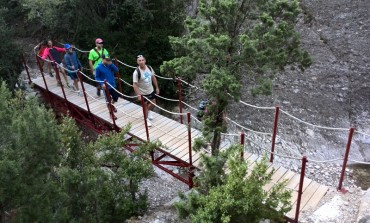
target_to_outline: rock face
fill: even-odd
[[[321,129],[300,123],[290,118],[285,114],[280,113],[278,134],[285,140],[295,143],[301,147],[299,152],[308,156],[312,159],[324,160],[343,157],[345,150],[350,126],[359,131],[366,133],[370,133],[370,102],[369,98],[370,92],[370,1],[364,0],[302,0],[301,5],[304,12],[301,17],[297,26],[297,30],[301,35],[303,48],[307,49],[311,55],[313,60],[312,66],[303,72],[288,68],[285,72],[278,75],[274,81],[273,92],[271,96],[261,96],[254,98],[250,95],[249,88],[255,82],[251,77],[243,80],[244,89],[242,100],[256,105],[267,106],[279,105],[283,110],[307,122],[321,126],[338,127],[344,128],[344,130],[333,130]],[[234,103],[229,110],[229,117],[254,130],[271,132],[273,127],[274,111],[250,108],[239,103]],[[350,160],[370,161],[370,136],[354,133],[350,155]],[[234,126],[236,132],[241,130]]]
[[[344,204],[344,202],[341,198],[340,196],[335,196],[330,202],[326,203],[313,213],[313,214],[309,219],[313,222],[317,223],[322,222],[336,222],[336,220],[340,219],[342,215],[341,208]]]
[[[370,223],[370,189],[367,190],[367,191],[361,199],[361,201],[358,214],[357,221],[359,223]]]

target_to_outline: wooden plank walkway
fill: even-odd
[[[153,126],[149,128],[149,136],[151,141],[157,140],[161,141],[165,151],[176,157],[186,162],[189,162],[188,137],[187,126],[159,114],[153,113],[154,118],[152,122]],[[131,129],[129,133],[146,142],[146,134],[142,110],[141,106],[135,104],[120,98],[116,104],[118,111],[115,115],[117,116],[116,124],[120,129],[131,123]],[[278,182],[287,180],[287,188],[291,189],[292,193],[291,201],[293,206],[292,210],[285,215],[293,220],[294,218],[298,194],[298,190],[300,175],[275,164],[270,164],[269,170],[274,170],[271,182],[263,188],[268,191]],[[328,190],[327,186],[321,185],[307,178],[304,178],[303,193],[301,201],[300,211],[315,207]],[[96,116],[109,123],[113,123],[103,96],[97,98],[96,93],[96,88],[90,84],[84,83],[85,89],[88,95],[88,101],[91,113]],[[65,87],[65,92],[67,100],[76,106],[87,111],[84,97],[79,95],[71,90]],[[62,89],[57,85],[56,77],[52,78],[47,75],[45,77],[49,91],[63,99]],[[259,159],[257,156],[246,152],[244,157],[249,160],[251,169]],[[46,89],[42,76],[32,80],[33,83],[42,89]],[[200,159],[200,152],[197,153],[193,152],[192,157],[194,166],[198,167]],[[195,129],[191,129],[192,140],[201,135],[201,132]]]

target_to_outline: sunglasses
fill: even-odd
[[[101,43],[96,43],[99,44],[103,44],[103,42],[99,42]]]

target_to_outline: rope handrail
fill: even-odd
[[[195,117],[191,114],[191,117],[195,120],[200,123],[201,123],[203,122],[199,120],[199,119]]]
[[[136,69],[136,67],[129,65],[117,59],[115,59],[116,61],[127,67],[131,68]]]
[[[358,164],[369,165],[370,165],[370,162],[367,162],[355,160],[348,160],[350,161]]]
[[[169,111],[157,105],[147,98],[148,97],[142,96],[144,98],[150,103],[161,110],[173,115],[180,115],[184,116],[188,114],[186,113],[178,113]]]
[[[179,102],[181,100],[176,99],[172,99],[166,98],[157,94],[155,94],[156,96],[164,100],[175,102]]]
[[[182,101],[182,105],[183,104],[192,109],[196,111],[200,111],[199,110],[193,107],[186,103],[187,102]]]
[[[280,109],[281,112],[294,119],[297,121],[298,121],[307,125],[321,129],[331,130],[348,131],[349,131],[349,127],[348,129],[344,128],[327,127],[325,126],[316,125],[302,120],[290,114],[289,113],[282,109]]]
[[[133,87],[133,85],[127,82],[121,78],[119,79],[127,85],[131,87]]]
[[[73,44],[73,48],[80,52],[84,53],[88,53],[91,51],[88,51],[82,50],[78,48],[74,45]],[[65,46],[63,45],[65,44],[58,41],[54,41],[57,42],[59,44]]]
[[[136,120],[143,119],[143,117],[138,117],[130,115],[126,112],[120,109],[119,107],[112,103],[112,106],[116,108],[117,110],[121,112],[126,116],[136,119]]]
[[[102,104],[108,104],[108,102],[97,99],[93,96],[91,95],[86,91],[83,92],[87,94],[85,95],[87,95],[95,101],[96,101]]]
[[[109,86],[116,92],[120,95],[124,97],[132,99],[137,98],[139,97],[137,96],[129,96],[124,94],[120,92],[108,82],[106,82],[108,86]]]
[[[240,127],[241,128],[254,133],[259,134],[267,135],[271,135],[271,133],[256,131],[245,127],[241,125],[227,117],[225,118],[230,121],[234,124]]]
[[[366,136],[370,137],[370,134],[365,133],[357,130],[355,130],[356,133]]]
[[[297,121],[310,126],[321,129],[332,130],[343,131],[347,131],[350,129],[344,128],[330,127],[313,124],[305,121],[293,115],[282,109],[280,109],[282,113]],[[238,102],[242,104],[253,108],[271,110],[276,108],[274,107],[266,107],[253,105],[240,100]],[[191,84],[181,79],[180,80],[181,82],[193,88],[195,88],[204,91],[204,89],[202,89],[197,86]],[[137,68],[129,65],[117,59],[116,59],[118,62],[128,67],[133,68]],[[354,131],[365,136],[370,137],[370,134],[358,131]],[[168,78],[157,75],[155,75],[159,78],[171,80],[173,80],[173,78]],[[77,72],[75,71],[71,71],[57,64],[58,67],[61,67],[69,72]],[[198,110],[183,102],[181,102],[194,110]],[[81,50],[76,47],[75,48],[75,49],[81,52],[90,52]],[[97,82],[99,82],[85,75],[84,76],[93,81]],[[244,127],[239,124],[237,124],[240,127],[248,130],[253,131]],[[121,79],[124,83],[130,86],[132,86],[132,85]],[[53,62],[53,61],[45,59],[42,59],[48,62]],[[230,93],[226,93],[230,96],[233,97]],[[232,122],[236,125],[236,122]],[[41,58],[38,54],[37,56]],[[174,99],[171,100],[175,101]]]
[[[161,79],[168,80],[174,80],[174,78],[171,78],[160,76],[154,73],[154,77],[155,76]]]

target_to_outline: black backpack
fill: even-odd
[[[136,71],[138,75],[138,82],[141,78],[141,73],[139,67],[139,65],[136,69]],[[152,67],[150,65],[146,65],[150,70],[154,75],[154,73]]]

